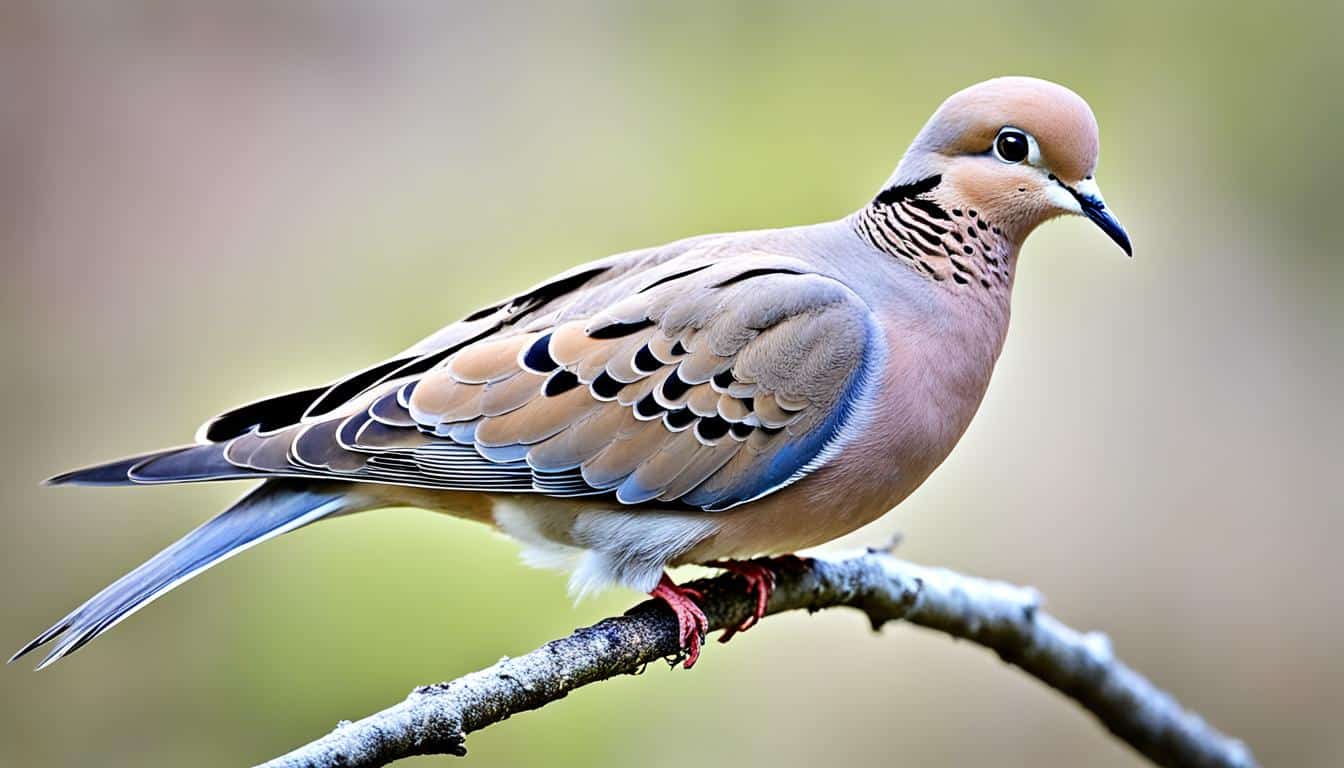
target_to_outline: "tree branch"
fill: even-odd
[[[849,606],[866,612],[875,629],[899,619],[980,644],[1088,709],[1109,731],[1158,765],[1174,768],[1250,768],[1257,763],[1243,743],[1226,737],[1113,656],[1107,637],[1097,633],[1080,634],[1039,609],[1041,600],[1036,591],[902,562],[884,552],[874,551],[844,560],[817,559],[781,572],[767,612]],[[418,688],[404,701],[354,723],[344,722],[327,736],[264,764],[264,768],[381,766],[404,757],[427,754],[465,755],[465,735],[524,711],[539,708],[587,684],[638,671],[652,661],[679,654],[675,621],[662,605],[648,600],[621,617],[609,618],[528,653],[451,681]],[[750,613],[749,601],[737,576],[725,575],[693,584],[706,595],[701,604],[714,630],[737,625]]]

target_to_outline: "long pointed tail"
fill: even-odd
[[[45,480],[47,485],[125,486],[141,484],[188,483],[216,480],[246,479],[265,477],[266,473],[234,464],[226,458],[227,443],[210,443],[165,449],[67,472]]]
[[[332,515],[367,508],[358,497],[351,495],[349,484],[272,480],[251,491],[232,506],[196,529],[104,589],[18,651],[9,661],[13,661],[56,639],[56,644],[36,669],[41,669],[78,649],[150,602],[204,570],[258,543]]]

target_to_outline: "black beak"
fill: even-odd
[[[1129,237],[1123,227],[1115,217],[1107,210],[1104,202],[1098,198],[1082,194],[1066,186],[1081,206],[1082,213],[1093,222],[1131,257],[1133,256],[1131,243]]]

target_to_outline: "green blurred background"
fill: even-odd
[[[1066,83],[1090,100],[1104,129],[1100,183],[1137,244],[1132,262],[1085,221],[1054,222],[1033,237],[1020,263],[1013,328],[984,408],[953,457],[898,511],[831,548],[880,543],[901,529],[907,558],[1038,586],[1064,621],[1109,632],[1122,656],[1223,728],[1248,740],[1266,766],[1337,766],[1344,752],[1344,610],[1338,551],[1344,538],[1341,260],[1342,3],[1189,3],[1139,0],[1123,3],[851,3],[522,6],[508,4],[49,2],[0,9],[0,230],[4,425],[0,495],[0,647],[7,651],[242,492],[236,485],[118,490],[38,489],[40,478],[75,465],[188,440],[198,422],[230,404],[328,379],[392,353],[451,319],[579,261],[697,233],[780,226],[843,216],[873,194],[931,110],[951,91],[996,74],[1033,74]],[[414,685],[456,677],[624,608],[638,597],[618,591],[573,607],[561,575],[522,568],[514,546],[479,525],[398,509],[330,522],[248,552],[168,596],[74,657],[36,675],[28,661],[0,669],[0,762],[6,765],[235,766],[263,760],[401,698]],[[693,673],[663,669],[599,685],[471,737],[477,765],[668,765],[843,764],[1131,766],[1139,760],[1068,702],[976,647],[896,624],[875,637],[855,612],[778,616],[725,647],[712,646]]]

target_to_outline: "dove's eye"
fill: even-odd
[[[994,142],[994,153],[1002,162],[1014,164],[1020,163],[1027,159],[1030,149],[1027,135],[1019,130],[1011,128],[1004,128],[999,133]]]

